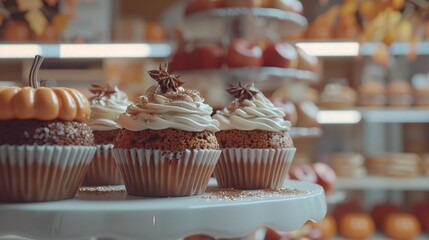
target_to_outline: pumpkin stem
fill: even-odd
[[[36,88],[40,87],[40,82],[38,78],[38,73],[40,68],[42,64],[44,59],[42,56],[38,55],[36,55],[30,70],[29,77],[29,85],[34,88]]]

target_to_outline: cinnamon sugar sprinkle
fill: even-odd
[[[80,187],[77,193],[77,195],[84,195],[86,194],[107,196],[111,194],[112,193],[126,193],[126,192],[125,188],[119,188],[116,186],[100,186],[96,187]]]
[[[230,188],[219,188],[215,189],[211,189],[206,192],[210,195],[201,196],[205,199],[211,199],[212,197],[216,197],[220,200],[232,201],[241,199],[250,198],[260,198],[276,196],[300,196],[305,195],[311,192],[302,190],[294,189],[288,189],[284,188],[278,189],[263,189],[255,191],[249,191]]]

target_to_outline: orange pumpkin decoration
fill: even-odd
[[[400,208],[398,205],[391,203],[382,203],[374,205],[371,211],[371,215],[374,220],[375,224],[376,224],[377,228],[382,229],[384,225],[384,223],[386,219],[391,213],[400,212]]]
[[[360,205],[356,202],[346,202],[344,203],[340,203],[336,205],[333,211],[333,215],[338,224],[339,220],[340,221],[343,216],[349,213],[363,212],[363,211]]]
[[[344,238],[351,239],[370,239],[375,232],[375,225],[373,220],[368,214],[364,213],[351,213],[344,215],[340,221],[340,233]]]
[[[0,88],[0,105],[3,109],[0,112],[0,120],[25,119],[52,120],[58,119],[66,121],[75,121],[84,122],[89,120],[90,114],[90,106],[88,100],[78,90],[67,88],[53,88],[39,87],[39,83],[37,79],[37,73],[43,59],[41,56],[36,56],[35,64],[33,66],[30,73],[30,87],[4,87]]]
[[[414,239],[420,234],[421,228],[419,223],[416,217],[411,214],[407,213],[391,213],[386,219],[384,226],[384,233],[389,237],[393,239],[402,240],[407,240]]]
[[[313,227],[319,229],[322,234],[322,238],[325,239],[330,239],[336,236],[337,232],[337,225],[335,220],[333,216],[331,215],[326,215],[326,216],[323,220],[319,222],[313,223]]]

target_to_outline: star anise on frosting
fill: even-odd
[[[242,101],[246,99],[250,100],[254,98],[255,95],[259,93],[259,92],[256,88],[255,89],[253,84],[247,84],[243,86],[241,83],[240,81],[237,85],[230,84],[230,86],[227,90],[227,92],[240,101]]]
[[[158,70],[152,70],[148,71],[148,74],[155,80],[156,80],[161,88],[162,93],[167,93],[165,92],[171,91],[176,92],[180,86],[181,86],[185,83],[183,81],[179,79],[180,75],[175,75],[168,73],[168,66],[166,65],[160,65]]]
[[[90,89],[88,90],[92,93],[96,95],[96,97],[100,98],[104,96],[108,96],[115,93],[116,91],[113,87],[108,84],[107,84],[104,86],[103,86],[96,84],[92,84]]]

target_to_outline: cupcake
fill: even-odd
[[[359,102],[360,106],[367,107],[381,107],[387,105],[386,88],[381,82],[373,80],[369,81],[365,82],[360,86],[358,90],[359,96]]]
[[[227,90],[235,99],[226,107],[222,110],[218,112],[212,117],[220,122],[220,131],[215,134],[222,150],[222,154],[216,167],[214,173],[220,187],[224,188],[255,189],[277,188],[281,187],[284,181],[295,152],[292,140],[288,132],[291,126],[290,122],[284,120],[284,113],[280,108],[276,107],[258,90],[253,85],[239,86],[232,86]]]
[[[78,90],[66,88],[52,88],[40,87],[37,78],[37,73],[43,60],[44,59],[37,55],[30,72],[30,87],[9,87],[0,89],[0,105],[2,109],[0,117],[0,202],[10,202],[8,203],[49,201],[73,198],[82,181],[96,149],[92,132],[85,122],[90,118],[90,108],[87,100]]]
[[[149,75],[159,84],[150,86],[140,98],[128,107],[125,113],[121,114],[117,121],[122,127],[115,141],[113,153],[123,177],[127,192],[133,195],[162,197],[185,196],[200,194],[204,192],[221,153],[214,132],[219,131],[219,123],[211,118],[212,109],[209,105],[205,104],[198,91],[185,89],[180,86],[184,83],[177,76],[168,74],[166,66],[160,66],[158,70],[149,71]]]
[[[123,183],[119,170],[113,157],[112,152],[114,141],[121,127],[116,121],[119,115],[125,112],[129,104],[127,95],[116,87],[112,87],[108,85],[105,87],[97,85],[93,85],[89,91],[95,95],[90,98],[91,112],[91,116],[88,125],[93,131],[97,151],[85,177],[83,185],[90,186],[113,185],[117,185]]]
[[[386,90],[388,102],[388,105],[394,107],[408,107],[414,104],[414,97],[413,95],[414,91],[411,85],[408,81],[402,80],[394,80],[396,81],[391,81],[387,86],[387,90]]]

